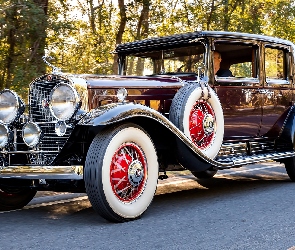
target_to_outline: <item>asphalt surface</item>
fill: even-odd
[[[157,193],[152,204],[140,219],[124,223],[111,223],[98,216],[93,210],[85,194],[53,193],[39,192],[29,205],[20,210],[0,213],[0,249],[165,249],[289,249],[295,249],[295,210],[294,201],[295,183],[291,182],[286,174],[283,166],[275,163],[266,163],[258,165],[253,165],[234,170],[220,171],[215,178],[207,180],[198,180],[187,172],[176,173],[172,172],[167,180],[159,181]]]

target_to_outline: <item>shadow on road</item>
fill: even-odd
[[[194,209],[200,206],[204,207],[208,205],[217,204],[221,202],[225,204],[231,200],[242,199],[241,202],[245,202],[245,199],[251,200],[251,198],[260,194],[267,193],[272,190],[287,185],[294,186],[285,175],[272,176],[256,175],[239,176],[223,177],[222,175],[217,178],[202,180],[195,179],[178,185],[171,184],[160,188],[151,205],[143,216],[141,220],[153,219],[163,219],[163,214],[165,216],[173,214],[176,210],[181,213],[189,209]],[[10,225],[17,218],[18,223],[23,220],[24,225],[28,224],[38,226],[38,224],[46,223],[47,225],[72,224],[97,225],[110,224],[95,213],[89,201],[86,199],[80,201],[70,202],[66,202],[62,204],[49,205],[9,212],[0,214],[1,226]]]

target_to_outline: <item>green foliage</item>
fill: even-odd
[[[11,88],[18,91],[23,96],[25,96],[27,92],[26,88],[31,80],[45,70],[44,66],[40,64],[40,60],[43,54],[45,44],[47,21],[43,9],[32,0],[21,1],[11,0],[10,1],[0,0],[1,2],[0,6],[3,6],[0,11],[0,21],[1,29],[0,38],[1,42],[0,49],[0,59],[1,57],[0,70],[1,75],[0,82],[0,88]]]
[[[28,83],[35,77],[45,73],[45,65],[42,61],[42,56],[46,54],[53,57],[52,64],[61,68],[63,72],[105,74],[116,73],[113,66],[114,56],[111,52],[115,49],[116,38],[118,38],[119,27],[123,27],[122,42],[127,42],[145,38],[199,30],[223,30],[271,35],[295,41],[295,6],[292,0],[168,0],[164,1],[158,0],[125,0],[124,13],[127,19],[123,20],[119,10],[118,1],[106,0],[101,1],[87,0],[0,0],[0,88],[6,88],[10,87],[25,96],[27,91]],[[247,72],[247,66],[237,69],[241,75]],[[48,67],[47,72],[52,71]]]

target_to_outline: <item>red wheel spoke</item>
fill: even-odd
[[[126,154],[122,153],[125,155],[123,156],[127,155],[131,157],[131,161],[135,160],[134,159],[133,156],[133,152],[130,152],[128,148],[126,147],[125,147],[121,150],[126,152]]]
[[[125,161],[127,164],[131,161],[132,161],[132,158],[130,154],[127,149],[128,148],[122,148],[122,152],[120,152],[120,157],[122,157]],[[127,159],[127,156],[131,157],[131,159]],[[126,151],[127,153],[127,154],[123,152]]]
[[[140,147],[133,143],[127,143],[122,145],[115,153],[112,160],[110,168],[110,180],[114,193],[119,200],[126,202],[130,202],[138,198],[143,191],[145,186],[145,182],[147,178],[147,167],[145,158],[143,152]]]
[[[123,181],[127,181],[125,179],[126,176],[125,176],[121,178],[112,178],[113,181],[118,181],[116,185],[114,185],[114,188],[118,188],[118,187]]]
[[[126,192],[126,190],[130,190],[133,188],[131,187],[133,186],[129,185],[127,186],[126,186],[122,189],[120,190],[119,188],[117,191],[118,194],[124,194],[125,193],[126,194],[125,190]]]
[[[122,159],[120,159],[119,156],[117,161],[112,161],[112,162],[116,168],[115,167],[112,171],[114,172],[121,171],[125,172],[125,170],[120,163],[121,161],[122,163]]]
[[[207,148],[211,143],[213,141],[215,133],[215,128],[214,130],[215,124],[215,115],[212,108],[209,103],[204,100],[201,100],[196,102],[191,111],[189,118],[189,129],[192,141],[193,141],[198,148],[203,149]]]

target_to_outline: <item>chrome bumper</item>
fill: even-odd
[[[81,165],[75,165],[73,166],[4,166],[0,167],[0,178],[11,178],[32,179],[77,179],[75,180],[83,179],[83,166]]]

